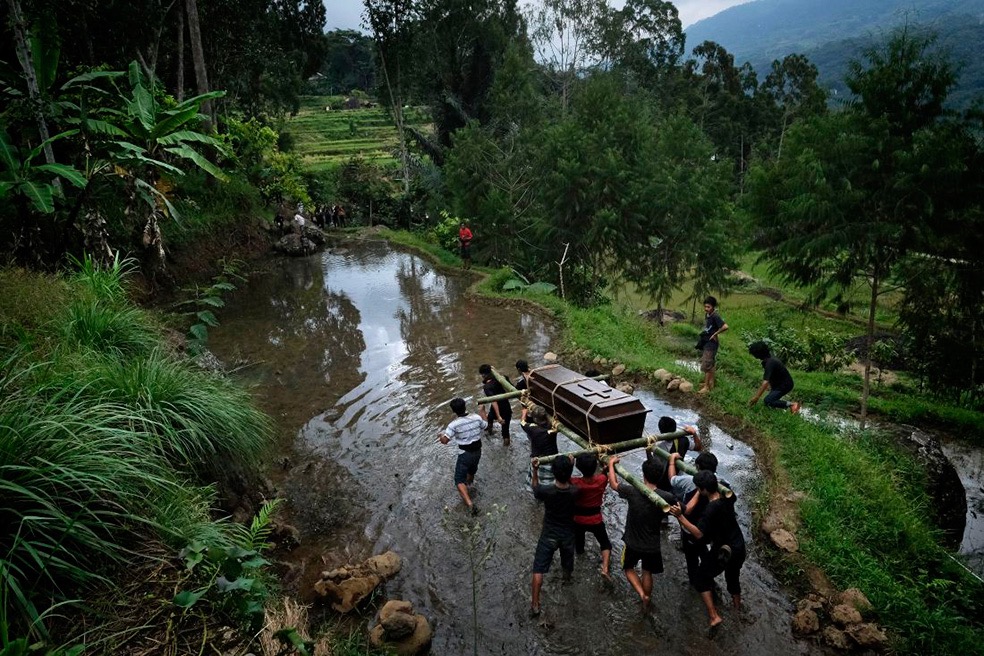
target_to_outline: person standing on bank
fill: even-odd
[[[456,418],[450,422],[438,440],[445,445],[453,441],[460,451],[455,465],[454,480],[455,485],[470,514],[477,515],[478,511],[471,498],[469,488],[472,484],[481,458],[481,435],[485,422],[480,416],[474,413],[467,414],[465,400],[459,397],[450,401],[450,407]]]
[[[465,269],[470,269],[471,265],[471,258],[470,249],[473,236],[472,232],[466,222],[459,222],[459,239],[460,255]]]
[[[761,361],[764,371],[763,380],[755,395],[749,401],[750,408],[756,404],[768,388],[764,403],[767,407],[779,409],[790,409],[793,414],[797,414],[800,409],[800,403],[787,401],[781,398],[793,390],[794,382],[788,370],[779,359],[771,355],[768,345],[763,341],[757,341],[748,346],[748,352],[754,357]]]
[[[705,394],[711,391],[715,385],[716,363],[716,357],[719,345],[718,336],[729,328],[717,311],[717,299],[711,295],[704,299],[705,323],[704,327],[700,334],[696,348],[701,351],[701,370],[704,374],[704,382],[698,393]]]

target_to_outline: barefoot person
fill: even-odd
[[[455,398],[450,403],[450,407],[456,418],[450,422],[438,439],[444,446],[453,441],[459,449],[454,475],[454,483],[463,501],[472,515],[477,515],[478,511],[470,496],[469,487],[473,482],[481,456],[481,436],[485,421],[477,414],[466,412],[466,402],[461,398]]]
[[[539,616],[541,610],[540,595],[544,575],[549,572],[555,552],[560,549],[563,580],[570,580],[574,567],[574,513],[578,490],[570,485],[573,463],[569,457],[556,459],[553,464],[554,484],[549,486],[541,485],[538,479],[538,461],[534,459],[532,479],[534,496],[544,504],[544,518],[541,532],[536,548],[532,572],[532,595],[530,613],[531,617]]]
[[[627,579],[640,598],[643,610],[647,612],[650,606],[654,575],[663,572],[660,538],[660,526],[664,517],[664,511],[634,487],[626,483],[619,483],[614,467],[621,460],[617,455],[608,459],[608,478],[610,487],[628,502],[625,530],[623,536],[624,547],[622,557],[622,568]],[[672,505],[676,499],[669,493],[657,489],[657,480],[661,473],[659,465],[650,459],[641,465],[645,485]],[[641,577],[634,568],[641,562]]]
[[[714,388],[716,371],[716,357],[719,345],[718,336],[729,328],[717,311],[717,299],[711,295],[704,299],[705,325],[700,334],[698,343],[696,348],[701,351],[701,358],[700,367],[705,376],[703,385],[697,392],[705,395]]]
[[[749,401],[749,407],[754,406],[759,400],[764,392],[768,390],[764,403],[767,407],[779,409],[789,409],[794,414],[799,412],[800,406],[799,402],[791,402],[781,398],[793,390],[794,382],[788,370],[779,359],[771,355],[768,345],[763,341],[756,341],[749,345],[748,350],[751,355],[761,361],[764,371],[763,380],[755,395]]]
[[[501,432],[504,445],[510,445],[509,427],[512,416],[512,410],[509,400],[499,400],[490,402],[488,411],[481,410],[480,413],[488,420],[486,430],[491,433],[494,427],[494,422],[498,421],[501,426]],[[507,393],[505,389],[494,376],[490,364],[481,364],[478,372],[482,378],[483,392],[486,397],[496,396]]]
[[[610,559],[612,546],[602,517],[601,508],[608,481],[606,476],[597,470],[598,466],[597,457],[591,453],[576,457],[576,466],[581,476],[571,478],[571,482],[580,492],[575,509],[574,522],[575,552],[580,555],[585,552],[585,533],[591,533],[598,542],[602,561],[600,571],[603,577],[610,580]]]
[[[713,597],[714,578],[724,571],[727,589],[732,596],[732,604],[737,611],[741,606],[740,571],[746,555],[745,541],[735,514],[733,502],[719,494],[717,477],[709,471],[700,471],[693,478],[701,497],[708,501],[701,518],[696,525],[687,518],[678,503],[669,509],[678,520],[682,529],[688,531],[695,539],[709,546],[708,555],[701,559],[694,584],[706,607],[711,629],[717,627],[723,620],[716,608]]]

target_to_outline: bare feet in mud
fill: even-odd
[[[599,571],[604,580],[608,583],[612,583],[613,581],[608,568],[602,567],[599,570]]]
[[[643,596],[641,599],[641,609],[644,614],[648,613],[651,607],[651,598],[648,596]]]
[[[723,618],[719,615],[712,618],[709,624],[708,636],[713,638],[717,634],[720,627],[723,622]]]

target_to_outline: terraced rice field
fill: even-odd
[[[372,162],[384,165],[396,165],[398,146],[397,132],[388,111],[380,107],[350,110],[340,109],[324,110],[331,100],[337,101],[337,97],[308,96],[301,99],[301,108],[297,116],[289,121],[288,130],[295,138],[295,150],[299,155],[306,170],[313,171],[331,170],[340,166],[351,157],[359,155]],[[417,127],[425,125],[428,119],[425,108],[411,108],[406,112],[408,122]]]

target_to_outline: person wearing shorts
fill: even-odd
[[[534,460],[533,477],[533,489],[535,498],[543,502],[544,508],[544,518],[541,532],[536,548],[532,571],[532,592],[530,614],[533,618],[540,614],[540,595],[544,575],[549,572],[555,552],[560,550],[564,581],[570,580],[574,567],[574,514],[576,502],[579,492],[570,482],[574,464],[569,457],[556,459],[553,464],[554,484],[549,486],[541,485],[538,478],[538,463]]]
[[[481,457],[481,435],[486,421],[476,413],[467,414],[465,401],[459,397],[450,401],[450,407],[456,418],[450,422],[438,440],[445,445],[453,442],[460,450],[455,464],[454,483],[470,514],[477,515],[478,511],[471,498],[469,488],[473,483]]]
[[[622,557],[622,568],[627,579],[640,598],[643,611],[649,611],[653,584],[653,574],[663,573],[663,565],[660,541],[660,527],[665,514],[661,507],[655,504],[640,491],[626,483],[619,483],[614,467],[621,460],[617,455],[608,460],[608,478],[610,487],[628,502],[625,531],[623,535],[624,547]],[[671,505],[675,504],[675,497],[670,493],[657,489],[657,482],[661,473],[659,465],[651,460],[646,460],[642,466],[644,485]],[[641,563],[641,575],[634,569]]]
[[[581,476],[572,478],[571,482],[580,491],[575,509],[574,520],[575,552],[582,555],[585,551],[585,538],[587,533],[591,533],[598,542],[602,561],[600,571],[603,577],[610,580],[610,559],[612,546],[602,516],[601,509],[605,491],[608,484],[607,476],[597,471],[598,460],[594,454],[585,454],[576,457],[576,466]]]
[[[701,358],[700,367],[704,375],[704,383],[697,393],[707,393],[712,390],[715,384],[716,364],[716,357],[719,345],[719,334],[727,331],[729,328],[717,311],[717,299],[711,295],[704,299],[705,323],[704,327],[700,334],[698,346],[701,350]]]

